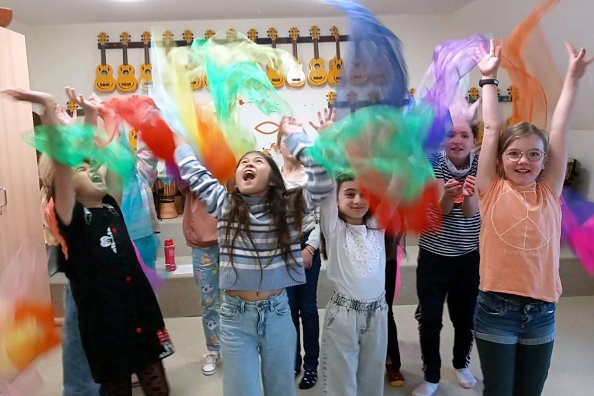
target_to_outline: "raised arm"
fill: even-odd
[[[317,206],[332,192],[332,184],[331,179],[327,171],[306,154],[305,149],[313,145],[307,136],[301,124],[293,118],[285,117],[281,122],[281,127],[288,135],[284,143],[291,155],[304,165],[305,172],[308,177],[303,189],[303,195],[305,203],[305,208],[309,211]]]
[[[501,118],[499,114],[498,101],[497,85],[493,84],[487,84],[482,87],[482,105],[484,128],[484,132],[479,159],[475,186],[479,192],[485,191],[497,173],[497,165],[498,146],[501,123]],[[495,43],[491,39],[489,53],[484,56],[479,62],[477,66],[482,75],[482,79],[496,79],[500,61],[501,46]]]
[[[586,49],[577,50],[567,41],[565,45],[568,53],[569,63],[560,96],[552,117],[551,128],[546,166],[541,177],[542,182],[548,185],[550,189],[560,196],[562,192],[566,170],[568,153],[567,152],[567,141],[569,126],[569,121],[574,108],[575,100],[580,80],[584,73],[587,67],[594,59],[593,57],[585,61]]]

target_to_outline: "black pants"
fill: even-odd
[[[483,396],[540,396],[548,374],[554,342],[539,345],[505,344],[499,344],[480,339],[476,339],[481,364],[481,368],[485,377]]]
[[[443,307],[447,297],[448,310],[454,327],[453,367],[457,369],[468,367],[473,339],[473,318],[479,283],[479,254],[477,250],[461,256],[451,257],[438,255],[421,248],[419,251],[417,273],[417,291],[419,303],[415,315],[419,323],[420,342],[425,380],[432,383],[438,383],[440,379],[441,360],[439,351],[440,345],[440,333],[442,326]]]
[[[388,305],[388,338],[387,355],[391,360],[393,365],[396,370],[400,370],[401,366],[401,360],[398,342],[398,334],[393,312],[393,302],[396,284],[397,266],[396,260],[389,260],[386,262],[385,273],[385,291],[386,301]]]

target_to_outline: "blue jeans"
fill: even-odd
[[[62,330],[62,353],[63,375],[63,396],[86,396],[107,395],[100,389],[100,385],[94,382],[82,344],[79,328],[77,307],[76,307],[69,284],[66,284],[64,290],[64,320]]]
[[[384,376],[387,345],[387,316],[388,308],[384,293],[376,300],[368,302],[351,299],[335,291],[327,306],[322,339],[322,364],[323,394],[330,396],[384,396]]]
[[[155,269],[155,265],[157,256],[157,250],[160,244],[160,242],[156,234],[151,234],[151,235],[133,240],[133,241],[141,256],[145,265],[150,268]]]
[[[303,345],[304,349],[303,366],[304,370],[313,370],[317,371],[320,347],[319,346],[319,317],[317,303],[317,288],[321,262],[319,250],[316,250],[312,261],[312,265],[309,269],[305,270],[306,280],[305,284],[300,285],[287,288],[287,293],[291,310],[291,315],[297,334],[296,354],[295,371],[300,371],[302,362],[300,337],[300,317],[303,328]],[[308,232],[303,237],[306,241]],[[304,248],[304,242],[301,247]]]
[[[223,396],[261,396],[261,381],[263,385],[264,396],[296,396],[296,388],[294,374],[294,362],[296,339],[296,331],[292,322],[286,292],[255,302],[248,302],[224,293],[220,311],[221,325],[221,348],[225,364],[223,379]]]
[[[202,321],[206,343],[208,351],[220,351],[220,320],[218,307],[219,301],[219,289],[218,285],[219,281],[219,247],[217,245],[212,247],[198,248],[192,248],[192,258],[194,278],[196,283],[200,289],[201,293]]]
[[[479,292],[476,305],[474,322],[476,339],[484,380],[484,396],[540,396],[547,377],[554,343],[555,304],[521,297],[489,292]]]

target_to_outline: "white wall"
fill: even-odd
[[[171,30],[177,40],[181,39],[182,31],[189,28],[199,37],[208,29],[218,30],[232,27],[243,33],[254,26],[263,38],[269,26],[276,26],[280,36],[286,36],[290,26],[297,26],[303,35],[308,35],[309,26],[317,24],[325,36],[332,25],[337,25],[341,33],[347,33],[346,18],[296,18],[290,19],[256,20],[171,21],[123,24],[30,26],[17,22],[12,28],[26,35],[28,48],[31,88],[47,91],[66,101],[62,93],[64,85],[72,85],[85,94],[92,90],[96,66],[100,61],[100,55],[96,45],[97,32],[106,31],[110,36],[111,41],[118,41],[121,31],[130,32],[133,41],[138,41],[142,32],[156,26]],[[534,7],[538,0],[506,1],[476,0],[452,15],[396,16],[381,16],[381,20],[399,36],[403,43],[410,76],[410,87],[417,85],[430,62],[433,49],[436,44],[447,39],[467,36],[475,32],[502,38]],[[544,20],[543,24],[559,69],[564,70],[567,62],[562,40],[569,39],[579,47],[592,45],[594,10],[591,0],[574,0],[561,2]],[[594,129],[594,112],[589,111],[594,85],[594,70],[584,77],[573,126],[577,131],[571,137],[571,155],[592,169],[589,149],[594,146],[594,133],[586,132]],[[325,95],[331,87],[314,88],[307,86],[301,89],[281,88],[280,93],[293,107],[296,116],[306,121],[313,118],[316,111],[326,105]],[[243,122],[252,126],[267,118],[246,106],[242,112]],[[107,50],[107,61],[116,70],[122,59],[121,50]],[[129,62],[138,68],[143,61],[143,50],[133,48],[129,53]],[[334,43],[321,43],[320,54],[326,61],[334,55]],[[313,55],[313,46],[300,44],[299,54],[305,64]],[[275,136],[266,137],[257,133],[260,148],[269,146]],[[503,91],[509,84],[506,75],[501,76]],[[208,101],[208,95],[201,90],[198,97]],[[471,78],[471,86],[480,77],[474,72]],[[589,175],[584,183],[588,186],[593,184]],[[504,105],[504,113],[509,113],[509,105]],[[291,45],[282,45],[286,50],[291,51]],[[344,56],[346,52],[346,44],[341,47]]]

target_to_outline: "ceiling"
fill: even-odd
[[[93,23],[163,21],[235,19],[284,18],[299,17],[320,17],[341,15],[336,9],[325,4],[320,0],[217,0],[213,1],[203,0],[0,0],[0,6],[14,9],[14,19],[32,25],[84,24]],[[398,14],[403,15],[452,13],[475,0],[361,0],[365,5],[377,14],[386,15]]]

